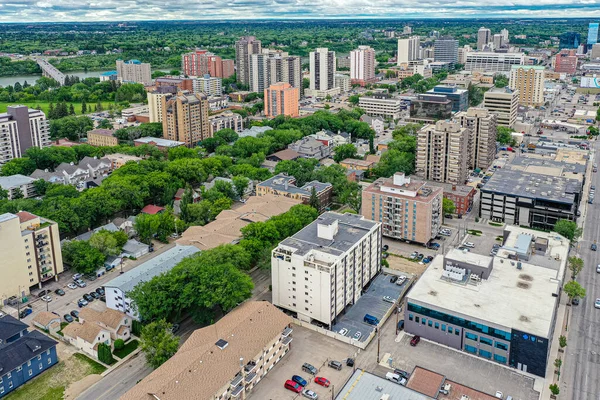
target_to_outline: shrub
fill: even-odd
[[[549,388],[553,395],[557,396],[560,392],[559,386],[555,383],[549,386]]]
[[[567,346],[567,340],[565,336],[563,335],[562,334],[559,338],[559,345],[562,349],[563,348]]]
[[[116,339],[114,343],[114,350],[121,350],[124,346],[125,344],[123,339]]]

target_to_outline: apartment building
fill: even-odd
[[[469,157],[467,151],[469,143],[469,129],[461,127],[460,122],[445,120],[443,121],[438,121],[435,125],[431,124],[424,126],[417,134],[417,142],[416,175],[424,179],[441,182],[460,184],[464,184],[468,176],[468,167],[467,162]]]
[[[44,113],[38,110],[32,109],[22,105],[17,105],[13,106],[7,106],[7,113],[0,113],[0,165],[1,165],[13,159],[22,157],[26,150],[31,147],[45,148],[51,145],[49,129],[49,124]]]
[[[311,137],[305,137],[301,139],[288,145],[288,149],[298,153],[301,157],[306,158],[313,158],[319,160],[327,158],[331,155],[332,148],[331,144],[327,145],[320,141]]]
[[[282,241],[272,252],[271,261],[273,304],[278,307],[294,313],[299,320],[307,322],[317,321],[329,327],[335,323],[337,316],[345,310],[347,306],[355,303],[361,296],[364,289],[381,270],[381,223],[368,220],[359,215],[327,212],[294,235]]]
[[[481,170],[485,170],[491,166],[495,158],[496,153],[497,119],[496,115],[484,108],[478,108],[472,107],[467,110],[456,114],[454,118],[459,121],[462,127],[469,129],[468,164],[468,168],[473,170],[478,168]]]
[[[163,124],[163,137],[169,140],[183,142],[189,147],[194,147],[201,141],[210,137],[209,112],[209,104],[206,95],[201,93],[193,94],[186,92],[180,92],[176,95],[162,98]]]
[[[282,82],[272,84],[264,90],[264,110],[266,118],[273,118],[279,115],[282,115],[292,117],[299,117],[299,88],[293,87],[288,83]]]
[[[508,87],[504,88],[496,88],[494,87],[484,93],[483,108],[486,108],[497,116],[497,122],[498,126],[513,127],[516,121],[519,102],[519,90],[513,90]]]
[[[162,103],[163,105],[163,98],[172,96],[177,93],[177,89],[174,87],[160,87],[148,92],[147,97],[149,113],[149,122],[155,123],[158,122],[162,122],[163,112]]]
[[[250,90],[254,92],[261,93],[272,84],[281,82],[288,83],[292,86],[299,89],[298,100],[303,89],[302,82],[301,58],[296,56],[289,56],[288,53],[281,50],[263,49],[260,54],[254,54],[250,56]]]
[[[0,189],[6,190],[8,193],[8,199],[11,200],[14,198],[28,198],[33,197],[37,194],[34,185],[35,179],[24,175],[16,174],[17,175],[5,176],[0,176]]]
[[[53,171],[37,169],[29,176],[32,178],[45,180],[46,182],[60,184],[75,185],[80,189],[87,188],[86,184],[94,182],[96,186],[113,170],[113,164],[109,159],[105,158],[100,159],[86,156],[78,164],[70,163],[61,163]]]
[[[545,72],[545,68],[542,66],[513,66],[510,75],[510,81],[509,85],[512,90],[519,90],[519,105],[533,106],[535,107],[544,105],[544,94]]]
[[[442,188],[443,192],[443,198],[451,200],[455,206],[455,210],[454,214],[461,216],[466,214],[471,211],[474,204],[474,198],[477,193],[477,189],[473,186],[427,181],[426,181],[430,186]]]
[[[217,132],[222,129],[230,129],[234,130],[238,134],[243,131],[243,120],[242,116],[236,113],[230,111],[226,111],[216,115],[209,116],[210,129],[210,133],[211,137]]]
[[[336,58],[334,51],[330,51],[326,48],[318,48],[309,54],[310,68],[310,83],[308,95],[319,97],[325,97],[328,95],[334,95],[339,93],[339,88],[335,87]]]
[[[15,214],[7,213],[0,215],[0,253],[2,257],[0,261],[0,297],[4,301],[14,296],[21,297],[29,295],[30,289],[35,286],[41,288],[43,283],[53,279],[58,280],[58,274],[63,273],[63,264],[58,225],[54,222],[24,211]]]
[[[382,224],[382,232],[383,236],[425,244],[435,237],[441,228],[442,218],[442,203],[443,193],[442,188],[434,186],[422,181],[409,178],[397,171],[391,178],[380,178],[362,191],[362,208],[361,213],[364,217]]]
[[[151,65],[148,63],[142,63],[138,60],[128,60],[130,61],[116,60],[117,80],[122,83],[140,83],[146,86],[152,85],[151,70]]]
[[[182,54],[182,74],[195,77],[200,77],[207,74],[212,77],[221,78],[229,78],[234,72],[232,66],[230,68],[229,64],[233,64],[233,60],[224,60],[220,57],[206,50],[201,50],[199,49],[193,52]]]
[[[525,57],[524,53],[504,53],[482,52],[468,52],[466,54],[465,71],[472,71],[495,72],[509,72],[514,65],[525,65]]]
[[[575,74],[577,69],[577,61],[576,50],[570,50],[564,49],[555,55],[554,60],[554,71],[560,73]]]
[[[300,200],[305,204],[310,204],[310,198],[314,189],[319,201],[320,207],[320,211],[323,211],[331,204],[333,188],[332,184],[313,181],[307,183],[301,187],[295,186],[296,180],[293,176],[285,174],[279,174],[256,185],[256,195],[259,196],[271,195],[282,196],[294,199]]]
[[[194,331],[189,338],[179,349],[175,355],[129,390],[121,399],[125,400],[170,399],[248,399],[252,390],[288,352],[293,338],[292,319],[273,305],[265,301],[247,301],[234,309],[214,324]]]
[[[458,62],[458,41],[452,37],[444,37],[435,40],[434,45],[434,61],[438,62],[447,62],[453,65]]]
[[[483,27],[482,27],[478,30],[477,39],[477,48],[479,51],[483,50],[486,45],[491,42],[491,30],[487,28]]]
[[[118,145],[118,139],[114,135],[114,131],[109,129],[95,129],[87,132],[87,144],[94,146],[108,146],[112,147]]]
[[[172,91],[174,87],[176,91],[193,91],[193,78],[184,78],[180,76],[163,76],[155,79],[154,82],[154,89],[169,87]]]
[[[343,74],[335,74],[334,81],[335,87],[339,89],[340,93],[345,93],[350,91],[352,87],[352,83],[350,76]]]
[[[419,36],[413,36],[406,39],[399,39],[398,41],[397,62],[399,66],[401,63],[413,61],[420,59],[420,40]]]
[[[235,42],[237,75],[236,77],[238,82],[245,84],[250,84],[250,59],[252,54],[260,54],[262,49],[261,41],[256,39],[254,36],[246,36]]]
[[[364,87],[367,83],[371,83],[375,81],[375,50],[368,46],[359,46],[358,49],[352,50],[350,53],[350,74],[351,84],[358,84]]]
[[[359,107],[364,110],[367,115],[373,117],[380,117],[387,119],[397,120],[401,117],[402,105],[402,101],[385,94],[375,94],[371,96],[361,96],[359,99]]]
[[[206,74],[193,80],[193,93],[202,93],[208,96],[222,96],[222,79],[217,77],[213,77],[208,74]]]

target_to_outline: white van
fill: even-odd
[[[386,375],[386,379],[395,383],[405,386],[407,382],[405,378],[404,378],[399,375],[392,372],[388,372]]]

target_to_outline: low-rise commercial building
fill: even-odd
[[[328,326],[332,325],[347,306],[355,303],[362,295],[364,289],[381,270],[381,223],[365,220],[361,215],[326,212],[294,235],[282,241],[272,252],[271,264],[273,304],[294,314],[299,320],[307,322],[318,321]]]
[[[367,115],[373,117],[381,117],[385,119],[398,120],[401,116],[401,109],[402,101],[385,94],[376,94],[372,96],[361,96],[359,99],[359,107],[364,110]]]
[[[452,111],[455,112],[465,111],[469,107],[468,90],[464,89],[457,88],[456,86],[442,85],[438,85],[432,89],[427,92],[433,94],[446,96],[452,103]]]
[[[525,65],[525,57],[523,53],[505,53],[483,52],[467,52],[466,57],[465,70],[469,71],[504,72],[509,72],[514,65]]]
[[[419,94],[417,99],[411,100],[410,105],[410,116],[412,119],[432,122],[436,120],[451,118],[452,112],[452,101],[445,96],[441,95],[425,94]]]
[[[215,133],[222,129],[230,129],[234,130],[238,134],[243,131],[243,120],[242,116],[236,113],[230,111],[226,111],[216,115],[209,116],[211,136],[214,136]]]
[[[414,400],[430,400],[431,397],[424,395],[404,386],[370,373],[361,369],[356,369],[350,378],[345,384],[335,398],[335,400],[374,400],[391,399]]]
[[[8,192],[8,199],[11,200],[14,198],[28,198],[36,196],[36,190],[34,186],[35,179],[19,174],[15,174],[17,175],[5,176],[0,177],[0,188]]]
[[[108,146],[113,147],[118,145],[118,138],[114,136],[114,131],[109,129],[95,129],[87,132],[87,144],[94,146]]]
[[[312,181],[307,183],[301,187],[295,186],[296,180],[294,177],[283,174],[279,174],[256,185],[256,192],[257,196],[271,195],[282,196],[299,200],[305,204],[310,204],[313,188],[319,201],[320,209],[322,211],[331,204],[333,188],[332,183],[323,183],[316,181]]]
[[[361,213],[364,217],[382,223],[382,232],[384,236],[421,243],[427,243],[438,234],[442,221],[442,189],[429,183],[409,178],[398,172],[392,178],[380,178],[362,191],[362,208]]]
[[[516,121],[519,102],[519,90],[513,90],[508,87],[504,88],[496,88],[494,87],[484,93],[483,107],[489,110],[493,113],[497,115],[497,125],[512,128]]]

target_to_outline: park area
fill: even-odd
[[[38,102],[10,103],[4,102],[0,102],[0,113],[6,112],[8,106],[15,105],[24,105],[33,108],[37,109],[38,107],[47,115],[49,110],[50,104],[49,102],[37,101]],[[68,108],[72,104],[74,108],[76,115],[80,115],[82,110],[82,103],[78,103],[74,102],[72,103],[68,102],[67,104]],[[105,101],[101,102],[103,110],[108,110],[113,103]],[[97,103],[86,104],[88,112],[94,112],[94,108]]]

